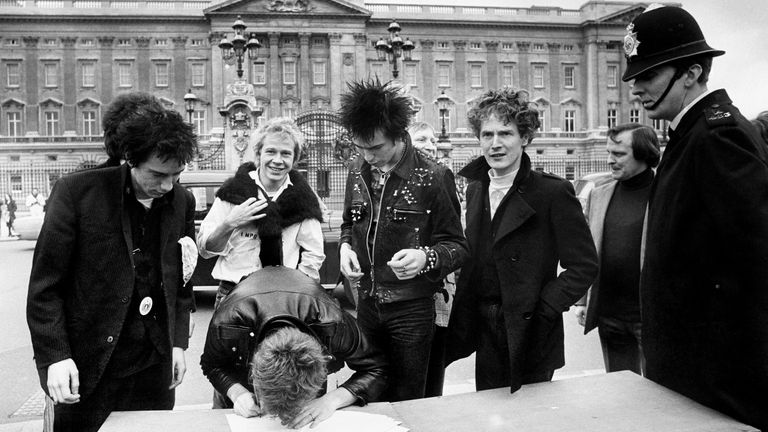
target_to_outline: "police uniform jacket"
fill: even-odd
[[[134,291],[133,242],[129,217],[124,208],[124,186],[131,167],[124,166],[82,171],[65,176],[56,182],[47,205],[47,213],[36,244],[28,292],[27,315],[35,358],[42,387],[47,390],[47,367],[53,363],[69,358],[73,359],[79,371],[80,396],[87,397],[100,380],[119,338]],[[167,352],[172,347],[188,348],[189,314],[193,306],[191,286],[183,284],[180,239],[185,236],[194,237],[194,196],[176,183],[168,196],[170,201],[161,214],[160,247],[161,288],[164,298],[166,322],[161,326],[167,334]]]
[[[360,330],[355,319],[341,308],[338,302],[326,293],[319,283],[297,270],[279,266],[273,266],[255,272],[239,283],[221,303],[211,319],[201,360],[202,371],[217,390],[224,395],[232,385],[239,383],[253,392],[252,386],[248,378],[250,361],[259,343],[265,336],[265,330],[275,325],[288,325],[293,326],[313,336],[321,343],[329,360],[328,373],[337,372],[345,363],[355,372],[342,386],[355,396],[359,405],[376,400],[386,385],[388,365],[384,353],[370,342]]]
[[[641,281],[643,344],[648,377],[697,401],[768,431],[768,268],[768,173],[766,147],[760,143],[755,130],[732,103],[723,89],[705,96],[690,109],[670,136],[652,188],[648,218],[645,261]]]
[[[461,266],[467,256],[467,248],[458,211],[459,206],[454,178],[452,172],[424,153],[417,151],[406,136],[405,149],[402,158],[385,178],[381,193],[381,201],[377,215],[373,214],[371,175],[372,166],[359,157],[353,161],[347,178],[343,222],[341,226],[340,243],[348,243],[356,253],[362,271],[365,275],[360,282],[360,298],[372,295],[382,304],[432,296],[442,285],[442,279]],[[387,263],[399,250],[429,246],[439,255],[437,268],[408,280],[399,280]],[[367,246],[369,233],[374,236],[372,249]],[[377,217],[378,223],[372,224]]]
[[[564,365],[564,334],[562,313],[584,295],[596,276],[598,268],[595,248],[583,213],[570,182],[556,176],[531,170],[530,158],[523,152],[520,168],[512,186],[501,202],[491,225],[488,193],[490,167],[484,158],[477,158],[458,173],[470,179],[467,191],[466,232],[472,258],[489,241],[497,273],[509,351],[510,385],[513,392],[519,388],[528,374],[554,370]],[[461,271],[449,325],[447,362],[467,356],[476,350],[478,314],[478,299],[476,291],[483,263],[470,259]],[[484,224],[491,226],[491,239],[482,235]],[[565,270],[558,275],[558,261]]]

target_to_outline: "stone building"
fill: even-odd
[[[649,124],[638,101],[632,99],[627,84],[620,80],[624,66],[622,42],[628,24],[647,4],[594,0],[573,11],[556,7],[511,8],[474,6],[432,6],[413,4],[381,4],[357,0],[230,0],[213,4],[203,0],[0,0],[0,190],[20,195],[35,185],[47,192],[50,183],[62,173],[103,160],[101,114],[117,93],[139,90],[149,92],[187,116],[183,97],[191,90],[199,101],[188,115],[200,135],[203,151],[199,168],[233,168],[247,153],[241,148],[251,130],[267,117],[300,115],[310,110],[334,111],[348,80],[377,76],[384,80],[393,79],[392,64],[379,58],[373,44],[388,35],[387,28],[394,19],[403,27],[400,36],[415,44],[409,60],[399,59],[397,82],[413,100],[417,119],[429,122],[440,131],[443,121],[451,143],[440,146],[456,167],[480,152],[466,122],[467,107],[485,90],[502,86],[526,88],[538,104],[544,125],[528,151],[537,166],[573,178],[595,169],[603,158],[604,131],[611,125],[632,120]],[[237,79],[237,65],[223,60],[219,42],[233,37],[232,25],[239,16],[247,27],[244,36],[257,38],[262,45],[255,58],[244,57],[242,81]],[[443,92],[448,99],[448,108],[441,117],[436,100]]]

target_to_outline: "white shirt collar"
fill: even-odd
[[[708,95],[716,90],[708,90],[703,93],[696,98],[687,105],[681,111],[672,121],[669,126],[672,130],[676,130],[680,122],[684,116],[695,104]]]
[[[292,183],[288,174],[284,182],[276,192],[270,195],[271,199],[274,200],[278,198],[281,194],[288,186],[292,186]],[[254,180],[256,184],[266,192],[267,190],[260,180],[259,173],[259,167],[255,170],[249,172],[249,176]]]

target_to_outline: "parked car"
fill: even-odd
[[[234,174],[230,171],[184,171],[181,175],[179,180],[180,184],[192,192],[196,200],[195,222],[197,230],[213,204],[216,192],[225,180]],[[338,248],[339,231],[338,227],[332,227],[328,224],[323,224],[325,243],[324,247],[326,258],[320,270],[321,283],[328,289],[339,289],[344,287],[337,287],[339,275]],[[211,290],[217,288],[219,282],[210,275],[217,258],[205,259],[198,256],[198,263],[191,281],[196,290]]]
[[[586,175],[577,180],[574,181],[574,185],[575,193],[581,204],[583,211],[586,211],[586,205],[590,192],[595,188],[611,181],[612,177],[611,172],[599,172]]]

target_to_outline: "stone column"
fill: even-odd
[[[99,73],[100,83],[99,85],[102,105],[103,103],[105,108],[111,101],[113,97],[113,90],[114,86],[113,79],[113,69],[112,50],[114,39],[115,38],[110,36],[108,37],[98,37],[99,47],[99,59],[100,75]]]
[[[183,101],[183,97],[188,89],[186,79],[186,43],[188,38],[185,36],[172,37],[173,47],[172,73],[171,82],[172,88],[171,93],[176,100]],[[179,107],[180,112],[185,116],[185,107]],[[199,131],[200,134],[206,134],[208,131]],[[204,95],[197,95],[199,99]]]
[[[560,43],[548,43],[549,54],[550,78],[550,86],[549,95],[550,103],[559,105],[559,102],[564,98],[560,95],[563,89],[562,71],[563,65],[559,62],[560,58],[559,53],[561,45]],[[550,126],[561,124],[562,109],[557,112],[554,110],[550,110]]]
[[[76,104],[76,89],[80,87],[77,81],[77,67],[75,55],[75,46],[77,39],[76,37],[64,37],[61,39],[64,47],[62,68],[63,76],[63,112],[62,133],[65,131],[77,131]]]
[[[530,42],[522,41],[516,43],[519,52],[518,56],[519,72],[519,88],[532,91],[531,84],[530,69],[529,56]]]
[[[329,86],[331,101],[331,109],[336,110],[340,108],[340,96],[345,90],[342,73],[342,61],[341,48],[340,44],[342,39],[342,33],[329,33],[330,47],[330,73]]]
[[[455,67],[455,82],[451,86],[454,101],[456,102],[454,111],[455,116],[451,125],[453,129],[457,129],[460,118],[462,125],[466,120],[466,105],[464,102],[467,98],[467,89],[469,83],[467,79],[467,71],[468,65],[466,59],[466,40],[453,40],[455,51],[454,55]]]
[[[597,114],[599,99],[597,81],[598,68],[597,53],[597,39],[591,38],[587,40],[586,50],[587,62],[587,87],[585,96],[586,114],[587,119],[585,123],[588,130],[593,130],[597,128],[598,119]]]
[[[434,102],[437,96],[437,83],[435,74],[434,47],[434,40],[423,40],[419,40],[421,60],[420,64],[421,70],[422,87],[421,92],[423,99],[424,121],[432,125],[437,128],[439,125],[439,113]]]
[[[365,78],[367,70],[367,54],[368,40],[366,34],[362,33],[355,33],[353,36],[355,44],[354,60],[355,68],[355,80],[360,80]]]
[[[299,69],[299,75],[296,81],[299,87],[300,107],[299,111],[311,109],[311,99],[310,90],[313,84],[314,79],[310,62],[309,51],[310,33],[299,33],[300,48]]]
[[[499,41],[484,41],[487,52],[487,88],[491,89],[495,89],[499,88],[499,70],[498,49]]]
[[[216,127],[224,127],[224,123],[225,119],[221,116],[217,114],[219,107],[223,107],[226,87],[225,77],[223,72],[224,64],[218,44],[224,37],[224,33],[220,32],[211,32],[209,35],[209,41],[211,52],[211,72],[212,76],[211,80],[212,98],[212,103],[216,111],[212,115],[211,128]],[[185,75],[182,81],[186,86],[186,59],[185,57],[182,64],[177,64],[173,67],[176,69],[180,68]]]
[[[148,92],[150,88],[150,69],[149,46],[151,39],[148,37],[139,37],[136,38],[138,49],[137,48],[136,69],[136,75],[138,78],[138,83],[132,87],[139,89],[137,90]]]
[[[270,51],[269,68],[270,73],[269,80],[269,95],[270,101],[269,114],[268,118],[273,118],[280,115],[280,99],[282,80],[280,73],[279,41],[280,33],[276,32],[271,32],[268,34],[269,42],[269,53]]]
[[[26,122],[27,124],[26,131],[40,131],[39,120],[39,107],[41,86],[39,83],[39,57],[37,49],[39,37],[22,37],[25,49],[25,71],[26,75],[25,79],[27,100],[26,101]]]

